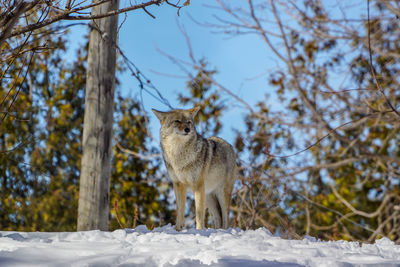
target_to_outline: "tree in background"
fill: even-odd
[[[290,212],[287,211],[285,206],[280,204],[287,195],[287,183],[281,179],[287,174],[283,171],[288,162],[288,159],[276,159],[268,156],[268,151],[283,151],[286,145],[293,146],[293,138],[288,130],[278,125],[272,120],[269,119],[270,111],[265,102],[260,102],[254,108],[254,112],[245,117],[245,132],[237,131],[234,146],[240,160],[239,169],[239,177],[240,185],[236,188],[236,192],[233,198],[232,207],[235,225],[241,228],[256,228],[262,225],[273,232],[278,232],[289,237],[299,237],[289,225],[289,218]],[[276,172],[272,174],[270,170],[275,170]]]
[[[75,168],[72,164],[71,156],[76,157],[80,152],[70,155],[62,146],[67,144],[74,148],[75,144],[74,136],[66,136],[58,134],[54,127],[56,123],[71,121],[72,127],[81,127],[81,122],[69,118],[74,113],[79,114],[80,110],[71,108],[79,98],[75,98],[74,93],[83,89],[77,77],[72,75],[83,71],[82,59],[78,58],[75,69],[63,63],[62,54],[66,52],[65,39],[55,34],[49,37],[48,32],[54,33],[55,29],[48,26],[27,37],[21,36],[10,39],[3,43],[2,58],[6,64],[2,65],[1,72],[1,131],[1,167],[2,173],[0,177],[2,181],[1,192],[4,197],[0,208],[2,228],[12,230],[43,230],[52,227],[68,230],[74,228],[67,225],[71,216],[62,216],[72,205],[65,203],[65,199],[74,198],[74,189],[66,185],[78,181],[73,179]],[[27,21],[36,20],[40,15],[39,11],[27,17]],[[61,168],[66,171],[64,178],[60,172]],[[60,205],[59,209],[53,209],[55,205]],[[41,46],[45,41],[48,47]],[[69,142],[65,143],[68,138],[72,138]]]
[[[83,47],[76,51],[76,59],[72,61],[65,61],[65,54],[69,45],[67,32],[63,31],[58,35],[50,25],[42,30],[51,33],[47,38],[47,44],[54,49],[47,49],[33,56],[29,53],[25,53],[15,58],[6,65],[2,65],[1,95],[3,120],[0,126],[0,143],[2,144],[0,156],[0,193],[2,197],[0,205],[0,228],[4,230],[37,231],[76,231],[78,199],[84,102],[84,92],[86,81],[87,47]],[[168,197],[168,188],[162,185],[166,180],[158,169],[159,162],[152,159],[147,161],[133,157],[117,149],[113,150],[111,197],[110,208],[112,212],[110,230],[120,228],[116,221],[113,204],[118,199],[120,216],[130,222],[134,214],[135,206],[139,207],[138,223],[158,226],[162,222],[169,221],[171,212]],[[157,153],[148,140],[143,129],[144,112],[136,99],[125,97],[119,97],[115,103],[115,136],[120,143],[142,154],[148,152]],[[44,40],[39,37],[31,46],[36,46]]]
[[[57,201],[66,207],[74,207],[73,202],[77,188],[74,179],[71,185],[65,177],[79,175],[79,164],[73,165],[74,160],[80,159],[80,153],[76,154],[76,149],[80,149],[78,142],[58,143],[67,140],[57,134],[42,132],[44,124],[53,130],[57,121],[65,134],[71,133],[66,138],[77,137],[81,131],[68,127],[75,127],[80,118],[76,117],[73,122],[74,126],[69,125],[64,112],[82,112],[82,106],[75,109],[64,99],[52,99],[54,93],[59,98],[64,92],[61,83],[75,77],[65,78],[66,73],[61,68],[61,57],[54,56],[53,50],[64,49],[61,44],[51,40],[66,41],[57,37],[73,24],[61,23],[66,20],[85,21],[109,17],[133,10],[142,9],[151,16],[144,8],[153,5],[159,5],[164,2],[175,8],[182,8],[167,1],[154,0],[135,5],[129,3],[119,9],[104,13],[90,14],[89,10],[112,0],[100,1],[62,1],[58,2],[41,0],[29,1],[19,1],[1,1],[0,6],[0,60],[1,64],[0,85],[1,93],[0,111],[2,116],[0,138],[2,142],[0,162],[3,164],[1,180],[2,184],[1,193],[6,197],[1,201],[0,212],[5,228],[31,229],[40,230],[56,227],[71,229],[69,218],[75,216],[66,209],[58,209]],[[48,203],[38,200],[46,194],[53,194],[54,198]],[[54,217],[44,211],[46,207],[50,207],[54,204]],[[35,213],[30,209],[34,204],[43,209]],[[50,86],[43,91],[36,92],[37,86]],[[65,214],[67,222],[58,220],[58,216]],[[34,64],[43,58],[44,63],[39,66]],[[59,174],[65,176],[60,180],[54,178]],[[61,150],[52,150],[52,144]],[[44,110],[39,107],[43,104],[47,105]],[[52,224],[51,220],[58,221],[58,224]],[[49,146],[44,149],[44,142]],[[189,5],[189,0],[183,4]],[[46,118],[41,116],[46,112]],[[66,145],[66,151],[61,147]],[[70,155],[76,158],[66,158]],[[50,90],[52,85],[55,91]],[[76,76],[85,81],[81,76]],[[41,84],[33,83],[37,81]]]
[[[81,49],[77,53],[76,61],[64,64],[58,53],[47,55],[47,60],[31,64],[32,77],[37,77],[32,81],[28,79],[23,86],[33,85],[33,101],[27,101],[25,97],[29,96],[29,91],[22,93],[16,101],[16,111],[2,123],[2,131],[8,133],[0,139],[4,145],[19,139],[22,143],[15,149],[1,154],[2,186],[1,185],[2,201],[0,212],[2,229],[30,231],[76,231],[81,151],[81,143],[84,102],[84,90],[86,82],[86,50]],[[153,159],[147,160],[131,156],[115,148],[113,153],[110,208],[112,215],[109,229],[121,228],[116,219],[113,202],[117,200],[119,204],[118,210],[122,220],[126,220],[126,226],[131,226],[135,212],[135,206],[139,208],[138,223],[158,226],[162,222],[170,221],[171,213],[168,195],[168,187],[164,185],[166,180],[158,169],[160,163]],[[115,109],[115,138],[125,147],[133,148],[139,153],[157,153],[156,148],[153,148],[143,130],[144,118],[143,112],[137,100],[118,96]],[[49,70],[47,78],[34,76],[44,68]],[[23,110],[19,108],[28,103],[30,107]],[[33,133],[27,132],[30,128],[36,129]],[[62,44],[68,44],[64,39],[60,39]],[[15,118],[30,118],[25,120],[19,120]]]
[[[398,3],[391,1],[368,3],[363,1],[356,3],[308,1],[302,3],[281,1],[261,1],[249,0],[246,4],[218,1],[224,15],[215,26],[230,34],[254,34],[260,37],[278,61],[278,67],[268,77],[269,84],[275,89],[273,99],[277,99],[283,104],[278,107],[267,98],[259,103],[256,109],[247,106],[249,113],[246,117],[247,131],[238,134],[236,146],[248,168],[243,174],[243,187],[239,191],[240,205],[233,208],[243,220],[239,222],[242,227],[266,226],[270,229],[296,237],[308,234],[327,239],[372,240],[383,235],[399,242],[400,196],[399,191],[400,175],[398,171],[400,162],[399,137],[400,116],[398,109],[400,99],[399,82],[399,40]]]
[[[41,69],[34,70],[32,77],[34,90],[38,96],[33,104],[41,111],[32,115],[38,122],[35,132],[38,141],[32,152],[27,154],[27,158],[32,170],[32,175],[37,181],[41,181],[41,191],[33,190],[33,194],[27,202],[26,210],[20,211],[27,219],[26,227],[32,231],[38,230],[59,229],[63,231],[71,231],[76,229],[76,212],[70,212],[77,209],[78,191],[80,167],[82,126],[83,122],[84,94],[86,66],[86,51],[82,49],[77,51],[77,60],[66,64],[59,54],[56,61],[53,55],[49,55],[47,60],[44,64],[48,70],[47,77],[42,80],[37,80],[40,75]],[[62,38],[61,43],[65,44],[66,40]]]

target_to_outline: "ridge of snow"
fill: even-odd
[[[321,241],[308,236],[301,240],[288,240],[272,235],[265,227],[253,230],[230,229],[226,230],[218,229],[209,229],[199,230],[191,229],[178,232],[170,225],[157,228],[151,231],[142,225],[132,229],[122,229],[111,232],[97,231],[48,233],[50,232],[16,232],[0,231],[0,266],[174,266],[200,266],[204,265],[217,266],[358,266],[400,266],[400,246],[386,238],[379,239],[373,244],[361,244],[357,242],[337,241]]]

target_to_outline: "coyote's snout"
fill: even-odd
[[[224,140],[217,137],[213,137],[206,139],[197,133],[194,124],[194,118],[199,110],[198,107],[187,110],[174,110],[167,112],[158,111],[153,109],[153,111],[161,123],[161,144],[163,152],[163,157],[170,177],[172,181],[176,198],[177,215],[176,228],[181,229],[183,225],[186,196],[187,187],[193,190],[195,201],[196,228],[200,229],[204,228],[204,218],[206,206],[211,214],[215,228],[228,228],[229,224],[229,220],[228,213],[234,182],[237,176],[236,157],[232,146]]]

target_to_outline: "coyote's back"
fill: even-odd
[[[177,212],[177,219],[176,226],[179,230],[183,225],[183,215],[185,206],[186,192],[187,187],[193,190],[195,198],[196,212],[196,228],[200,229],[204,227],[204,216],[206,204],[209,211],[213,218],[215,228],[227,228],[229,224],[228,212],[234,183],[237,176],[236,157],[232,146],[223,139],[218,137],[204,138],[196,132],[194,124],[194,118],[199,109],[195,108],[187,110],[173,110],[169,112],[162,112],[153,110],[161,122],[161,144],[163,152],[163,157],[170,177],[173,183],[176,198]]]

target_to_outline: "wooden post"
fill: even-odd
[[[87,76],[85,98],[85,108],[82,145],[83,152],[81,166],[78,218],[77,229],[79,231],[97,229],[102,230],[108,230],[109,214],[109,201],[112,149],[112,134],[115,79],[116,55],[116,50],[118,22],[118,16],[112,16],[93,20],[90,34],[88,56]],[[92,15],[104,14],[108,12],[119,8],[119,0],[110,0],[110,1],[92,8]]]

